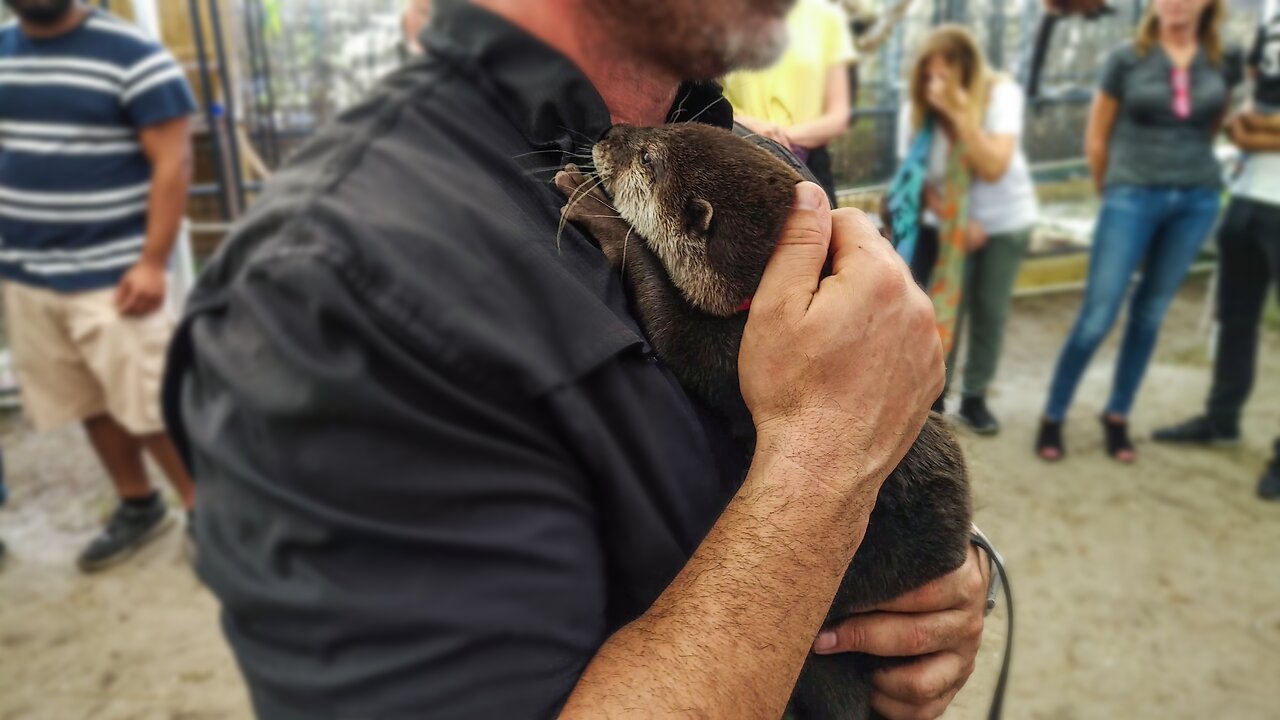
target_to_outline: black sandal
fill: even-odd
[[[1103,426],[1107,453],[1112,459],[1125,463],[1132,463],[1136,458],[1136,452],[1129,437],[1127,421],[1115,422],[1104,413],[1100,419]],[[1126,460],[1119,457],[1120,452],[1130,452],[1130,458]]]
[[[1059,421],[1052,421],[1047,419],[1042,419],[1038,436],[1036,442],[1036,452],[1038,457],[1047,462],[1055,462],[1060,460],[1066,455],[1062,437],[1063,424]],[[1045,450],[1056,450],[1057,455],[1052,458],[1045,455]]]

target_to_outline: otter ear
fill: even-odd
[[[695,197],[688,202],[685,217],[685,225],[687,231],[700,236],[706,235],[709,231],[713,215],[713,207],[709,201]]]

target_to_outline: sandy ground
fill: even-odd
[[[1271,329],[1265,337],[1260,378],[1246,421],[1246,444],[1238,450],[1174,450],[1142,441],[1138,465],[1122,468],[1103,456],[1096,416],[1105,398],[1116,344],[1105,347],[1083,384],[1068,432],[1069,459],[1053,467],[1034,460],[1030,448],[1049,369],[1078,302],[1074,294],[1019,300],[1010,329],[1005,367],[991,402],[1007,429],[995,440],[963,436],[976,479],[978,520],[1003,550],[1014,578],[1018,615],[1014,671],[1006,717],[1050,720],[1224,718],[1246,720],[1280,718],[1280,505],[1256,501],[1252,489],[1280,425],[1280,334]],[[180,532],[174,531],[127,564],[89,578],[72,569],[73,557],[111,507],[106,484],[77,430],[37,437],[14,420],[0,432],[13,500],[0,514],[0,532],[12,552],[0,575],[0,719],[207,720],[249,717],[245,693],[217,625],[216,603],[196,582],[184,560]],[[1204,282],[1194,282],[1177,301],[1133,420],[1138,434],[1198,410],[1208,385],[1203,339],[1197,332]],[[1003,609],[992,617],[978,671],[947,717],[965,720],[983,718],[1003,639]]]

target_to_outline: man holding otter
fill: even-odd
[[[863,533],[880,484],[916,437],[944,377],[930,304],[895,254],[859,212],[829,212],[823,191],[806,182],[751,308],[740,356],[740,377],[759,443],[747,469],[724,427],[689,399],[651,352],[631,315],[620,280],[591,241],[571,227],[558,234],[560,198],[548,175],[615,123],[661,125],[682,102],[702,122],[728,126],[731,115],[711,79],[733,67],[766,65],[783,47],[787,0],[547,0],[478,0],[438,4],[427,38],[428,58],[399,72],[292,161],[200,280],[174,346],[166,385],[167,413],[201,486],[198,571],[223,602],[224,626],[261,717],[473,718],[671,716],[778,718],[809,651],[920,657],[876,676],[873,707],[888,718],[937,718],[971,673],[982,629],[988,565],[976,549],[959,571],[818,636],[820,624]],[[829,255],[836,273],[818,283]]]

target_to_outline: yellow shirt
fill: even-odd
[[[846,16],[841,8],[826,0],[800,0],[788,16],[787,23],[790,41],[787,51],[779,61],[766,70],[733,72],[723,79],[725,94],[737,114],[767,120],[785,127],[814,120],[824,113],[828,72],[833,66],[850,64],[858,59]]]

